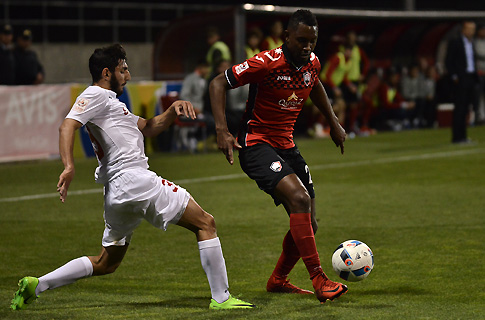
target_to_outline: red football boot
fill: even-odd
[[[304,294],[313,294],[313,292],[308,290],[302,289],[288,282],[290,281],[285,279],[284,280],[280,280],[275,278],[272,274],[267,283],[267,292],[278,293],[283,293]]]
[[[315,290],[315,294],[317,297],[317,299],[323,303],[327,300],[333,300],[337,298],[343,294],[348,290],[347,286],[341,283],[331,281],[325,274],[321,274],[312,279],[313,286]]]

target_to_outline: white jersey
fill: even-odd
[[[98,86],[90,86],[82,93],[78,97],[72,108],[66,118],[74,119],[86,126],[95,152],[98,160],[99,165],[95,173],[96,182],[105,184],[125,169],[132,168],[139,168],[148,169],[148,159],[144,152],[143,136],[137,125],[139,117],[131,113],[123,102],[116,98],[116,93],[110,90],[104,89]]]

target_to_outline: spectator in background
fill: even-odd
[[[348,74],[351,68],[352,61],[351,60],[352,47],[346,45],[343,52],[338,52],[329,58],[320,74],[321,79],[329,98],[332,102],[333,108],[342,126],[345,122],[346,99],[352,99],[352,96],[356,95],[357,88],[348,78]]]
[[[424,121],[423,126],[427,128],[433,127],[436,120],[436,86],[438,75],[435,65],[430,65],[427,69],[425,75],[422,88],[423,92],[424,101],[423,118]]]
[[[0,31],[0,85],[15,85],[15,59],[12,50],[13,31],[11,25],[2,25]]]
[[[476,103],[478,79],[478,76],[475,64],[475,58],[473,40],[476,28],[476,24],[471,21],[463,21],[460,35],[456,38],[449,41],[445,63],[447,71],[452,81],[454,97],[454,105],[452,127],[452,143],[469,143],[470,141],[467,136],[467,117],[470,105]]]
[[[424,122],[424,110],[425,106],[424,91],[424,76],[421,72],[418,64],[414,64],[410,66],[407,74],[402,77],[401,86],[403,98],[409,101],[414,102],[415,106],[413,114],[411,116],[411,123],[413,127],[420,127]]]
[[[403,127],[408,128],[410,124],[410,119],[414,113],[415,103],[412,101],[406,101],[401,94],[399,90],[400,80],[400,73],[394,69],[390,69],[387,81],[381,83],[378,94],[378,102],[380,109],[380,116],[381,120],[386,122],[394,131],[400,131]]]
[[[14,55],[16,63],[15,68],[15,80],[17,85],[33,85],[43,83],[44,79],[44,70],[37,56],[36,52],[30,49],[32,42],[32,34],[29,29],[25,29],[19,36],[14,51]]]
[[[210,67],[210,74],[214,77],[218,74],[216,73],[214,74],[215,71],[220,62],[223,60],[231,61],[232,57],[231,58],[231,53],[229,48],[221,39],[219,31],[216,27],[209,27],[207,30],[207,44],[209,45],[209,49],[206,56],[206,60]]]
[[[185,77],[182,86],[180,93],[180,99],[186,100],[192,103],[194,110],[197,115],[197,119],[179,119],[177,120],[184,124],[178,127],[177,148],[182,149],[186,148],[192,153],[196,152],[198,142],[197,135],[204,139],[204,133],[198,133],[199,126],[206,126],[206,120],[203,112],[204,106],[204,95],[207,88],[207,81],[206,79],[209,73],[209,66],[205,59],[202,59],[198,61],[194,71]]]
[[[209,66],[207,62],[203,59],[198,61],[196,66],[193,72],[186,76],[183,81],[182,88],[180,94],[180,99],[190,101],[192,104],[197,115],[203,111],[204,98],[204,94],[207,88],[207,81],[206,79],[209,74]]]
[[[256,27],[249,30],[247,37],[247,42],[245,48],[246,53],[246,57],[247,59],[251,58],[260,52],[259,48],[263,37],[261,30]]]
[[[274,49],[280,47],[283,43],[282,37],[283,35],[283,31],[284,31],[282,22],[279,20],[274,20],[271,24],[269,30],[269,34],[263,41],[261,45],[261,49],[262,51]]]
[[[485,100],[485,24],[482,24],[478,29],[474,44],[475,44],[476,64],[477,70],[479,77],[480,82],[479,95],[479,99],[481,96],[481,101],[484,102]],[[475,123],[483,124],[485,115],[480,113],[480,108],[478,108],[475,113]],[[480,107],[480,102],[476,104]]]
[[[350,117],[349,124],[350,128],[354,128],[354,133],[357,133],[362,136],[372,135],[377,133],[376,128],[380,125],[375,120],[379,113],[379,107],[378,94],[381,83],[381,79],[376,69],[375,71],[367,73],[367,78],[364,84],[360,86],[361,98],[357,108],[350,113]],[[360,118],[360,129],[355,129],[357,118]]]
[[[357,43],[357,36],[355,31],[349,31],[346,36],[346,40],[345,44],[339,47],[339,51],[344,52],[347,45],[352,49],[351,55],[351,59],[352,65],[348,75],[350,81],[358,83],[362,83],[366,76],[369,70],[369,60],[365,52]]]
[[[348,81],[354,85],[352,86],[347,86],[343,88],[344,92],[344,98],[347,105],[348,114],[354,114],[358,111],[359,97],[359,91],[357,90],[362,84],[367,74],[369,67],[369,60],[366,54],[357,44],[357,34],[352,30],[346,34],[346,43],[338,48],[340,52],[345,52],[346,46],[351,48],[350,61],[350,68],[347,75]],[[355,131],[354,125],[349,123],[348,127],[351,132]]]

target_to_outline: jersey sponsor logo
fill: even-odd
[[[277,81],[283,81],[281,80],[286,81],[291,81],[291,77],[289,76],[284,76],[286,75],[280,76],[281,75],[277,76]]]
[[[124,115],[128,115],[129,113],[129,111],[126,106],[123,106],[123,111]]]
[[[274,162],[270,165],[270,169],[275,172],[280,172],[282,170],[282,166],[280,161],[276,161]]]
[[[79,98],[77,102],[74,104],[73,109],[73,110],[78,112],[80,113],[84,112],[89,102],[89,99],[81,98]]]
[[[309,86],[311,82],[311,73],[307,71],[303,75],[305,86]]]
[[[236,74],[238,75],[240,74],[249,68],[248,62],[246,60],[245,62],[240,64],[235,67]]]
[[[258,56],[255,57],[255,58],[263,63],[265,62],[263,58]]]
[[[286,109],[290,110],[299,108],[297,107],[302,104],[304,99],[298,97],[294,91],[293,91],[292,95],[291,95],[285,100],[286,99],[282,99],[277,103],[283,108],[281,109]]]

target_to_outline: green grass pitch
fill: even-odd
[[[23,196],[54,193],[62,165],[60,161],[0,164],[0,318],[11,319],[485,319],[485,127],[469,128],[469,135],[479,142],[473,145],[457,146],[449,143],[451,132],[447,129],[383,133],[367,138],[357,138],[346,142],[344,156],[328,139],[296,141],[310,168],[316,191],[317,211],[320,226],[316,238],[323,268],[332,279],[337,279],[331,267],[331,256],[336,246],[344,240],[357,239],[366,242],[374,252],[375,268],[365,281],[348,284],[349,292],[336,301],[319,304],[315,297],[265,293],[265,284],[280,254],[282,239],[289,226],[289,221],[282,207],[274,207],[271,198],[258,189],[255,183],[245,176],[237,163],[231,167],[220,152],[189,156],[182,154],[157,154],[150,157],[151,169],[188,189],[203,208],[215,216],[228,270],[230,289],[233,294],[258,306],[256,310],[209,311],[210,290],[201,266],[194,234],[173,225],[165,233],[144,222],[135,233],[126,257],[119,269],[112,275],[81,280],[74,284],[43,293],[26,311],[14,312],[8,308],[19,279],[26,275],[40,276],[76,257],[98,254],[103,228],[101,187],[93,182],[95,159],[77,160],[77,172],[66,203],[62,204],[55,195],[31,200],[14,199]],[[301,260],[290,275],[293,283],[307,289],[312,287]],[[74,191],[95,189],[91,192],[74,195]]]

